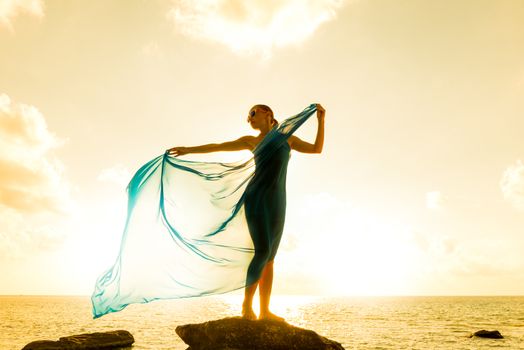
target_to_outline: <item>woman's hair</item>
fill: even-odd
[[[274,114],[270,107],[266,105],[262,104],[258,104],[253,107],[258,108],[259,108],[267,112],[269,112],[270,115],[272,120],[272,123],[278,125],[278,121],[274,118]]]

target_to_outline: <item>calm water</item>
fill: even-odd
[[[342,343],[345,349],[524,349],[524,297],[371,297],[329,298],[275,296],[272,300],[273,310],[287,319],[291,324],[312,329],[322,335]],[[56,340],[61,336],[90,332],[123,329],[130,331],[135,337],[134,349],[187,349],[186,345],[179,339],[174,330],[177,325],[204,321],[239,314],[241,298],[238,294],[226,296],[179,300],[159,301],[147,304],[133,305],[118,313],[108,315],[96,320],[91,319],[89,297],[9,296],[0,296],[0,349],[20,349],[30,341],[45,339]],[[472,332],[480,329],[499,330],[506,339],[494,340],[466,337]]]

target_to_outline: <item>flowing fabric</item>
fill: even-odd
[[[246,160],[230,163],[190,161],[171,156],[167,152],[153,159],[141,167],[132,178],[128,186],[128,212],[119,253],[114,265],[98,278],[91,298],[94,318],[118,311],[133,303],[144,303],[160,299],[185,298],[223,293],[239,289],[258,281],[263,268],[276,254],[284,226],[286,202],[285,183],[290,150],[287,140],[316,110],[316,104],[311,104],[301,112],[285,120],[271,129],[253,151],[253,156]]]

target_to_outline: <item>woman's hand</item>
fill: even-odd
[[[167,152],[168,154],[176,157],[177,156],[184,155],[189,153],[189,151],[187,147],[174,147],[167,150]]]
[[[320,104],[316,104],[317,111],[317,115],[318,119],[324,118],[325,116],[325,110]]]

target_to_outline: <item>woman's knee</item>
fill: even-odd
[[[254,260],[255,259],[256,259],[265,263],[269,262],[271,250],[267,249],[257,249],[255,252]]]

